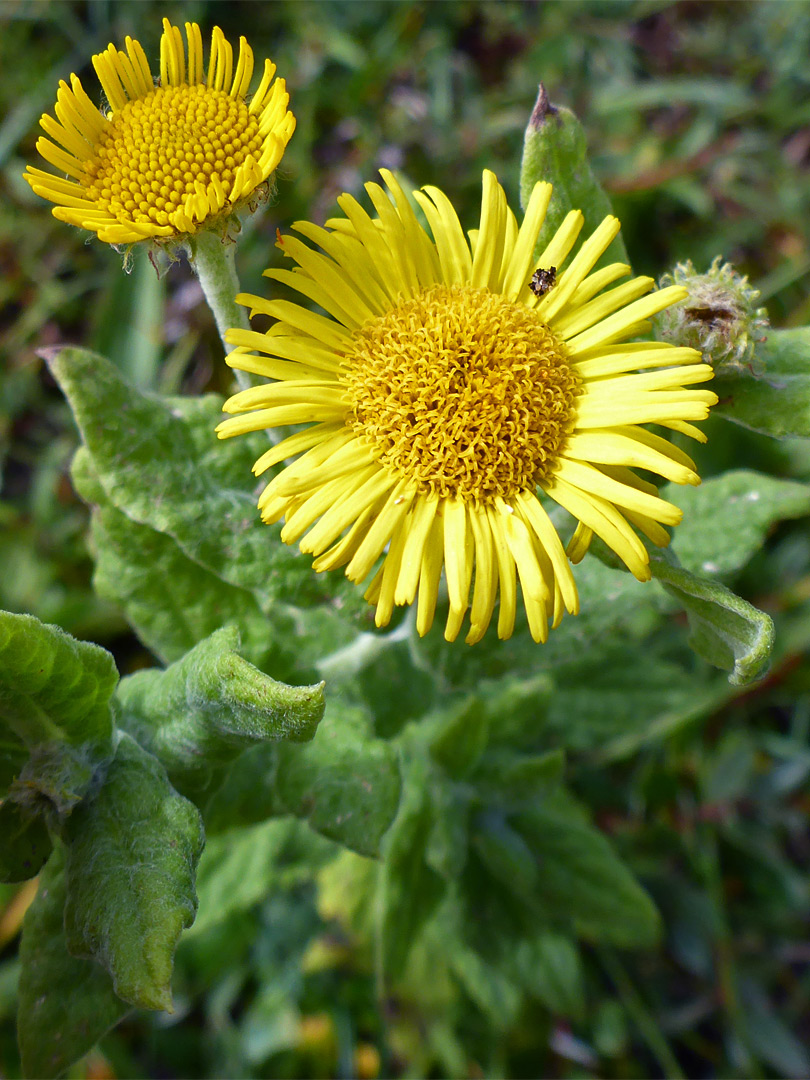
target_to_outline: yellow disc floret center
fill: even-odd
[[[245,101],[204,85],[160,86],[142,98],[130,101],[111,116],[109,128],[100,141],[96,155],[85,163],[84,185],[89,199],[120,220],[166,225],[185,199],[217,178],[227,198],[237,169],[250,154],[259,159],[262,143],[258,116],[249,114]]]
[[[466,286],[436,285],[358,329],[354,335],[354,346],[341,370],[352,408],[347,423],[372,445],[380,461],[416,483],[421,490],[447,497],[488,501],[532,488],[553,470],[562,441],[572,429],[579,380],[567,361],[564,347],[534,310],[490,291]]]

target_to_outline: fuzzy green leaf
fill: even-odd
[[[484,813],[478,816],[472,835],[472,842],[479,857],[489,873],[501,886],[517,897],[531,908],[537,907],[539,869],[537,860],[523,836],[511,826],[500,813]]]
[[[277,747],[276,789],[279,800],[287,811],[304,818],[315,831],[363,855],[379,855],[381,840],[395,817],[399,803],[401,783],[396,750],[390,743],[372,736],[364,713],[331,700],[314,740],[305,746],[281,744]]]
[[[199,865],[196,884],[200,914],[183,940],[198,936],[236,912],[244,912],[264,899],[271,891],[274,876],[277,872],[276,861],[290,834],[291,822],[272,820],[254,827],[234,830],[207,840]]]
[[[504,1030],[514,1024],[520,1009],[521,995],[517,986],[501,969],[486,961],[476,950],[455,942],[450,953],[450,962],[454,973],[470,997],[489,1018],[496,1028]]]
[[[577,944],[569,937],[554,931],[540,931],[535,937],[521,940],[516,946],[509,968],[513,975],[527,990],[555,1014],[580,1019],[584,1017],[586,1008],[583,973]]]
[[[2,840],[0,847],[0,882],[7,883],[21,882],[36,876],[48,858],[52,846],[47,827],[41,818],[33,817],[24,811],[17,803],[7,800],[0,807],[0,836]]]
[[[684,511],[684,519],[674,532],[673,549],[684,568],[695,573],[728,574],[740,569],[762,546],[770,528],[780,521],[810,514],[810,485],[775,478],[748,470],[733,470],[707,480],[698,487],[668,485],[662,492],[663,497],[673,502]]]
[[[485,801],[499,806],[519,809],[543,797],[561,782],[565,765],[565,753],[561,748],[541,754],[517,755],[504,750],[486,754],[476,774],[475,780],[478,793]]]
[[[612,210],[610,201],[595,177],[588,162],[586,137],[582,126],[572,111],[562,106],[551,106],[545,89],[541,83],[538,98],[525,133],[520,182],[521,204],[525,210],[535,184],[539,181],[547,181],[553,184],[553,195],[538,240],[537,251],[541,252],[551,239],[567,213],[572,210],[581,210],[584,216],[584,226],[580,235],[584,240]],[[616,237],[599,263],[628,262],[627,252],[621,237]]]
[[[117,696],[121,711],[121,725],[161,761],[179,788],[207,783],[211,772],[227,764],[247,747],[266,740],[311,740],[324,712],[323,684],[305,687],[290,687],[267,676],[238,656],[239,634],[234,626],[217,631],[165,671],[147,670],[122,679]]]
[[[792,435],[810,436],[810,327],[770,331],[764,341],[756,345],[753,370],[716,378],[712,385],[721,400],[713,411],[749,429],[776,437]]]
[[[546,730],[551,738],[572,750],[591,752],[596,760],[603,761],[628,756],[642,746],[662,739],[724,703],[732,694],[727,682],[717,679],[712,672],[690,671],[653,651],[648,643],[638,644],[622,640],[617,642],[603,642],[577,663],[567,668],[549,706]],[[643,668],[643,679],[638,678]]]
[[[112,717],[110,701],[118,676],[112,657],[102,648],[73,638],[58,627],[46,625],[31,616],[0,612],[0,794],[19,807],[22,820],[0,833],[4,845],[8,838],[9,848],[0,859],[9,875],[23,872],[26,863],[34,864],[47,849],[41,827],[33,825],[33,818],[43,813],[53,826],[69,814],[88,789],[96,768],[112,755]],[[27,847],[22,833],[27,834],[34,847]]]
[[[381,941],[384,968],[388,977],[395,978],[402,973],[414,940],[443,896],[446,885],[442,878],[426,861],[426,845],[433,815],[427,793],[427,768],[424,759],[414,758],[404,780],[403,796],[396,819],[385,841],[383,864],[380,871]]]
[[[160,762],[124,733],[102,786],[76,809],[67,821],[67,894],[64,918],[68,947],[73,955],[97,959],[111,974],[117,995],[136,1006],[152,1009],[172,1009],[170,985],[174,951],[181,932],[193,922],[196,909],[194,882],[196,865],[203,846],[202,822],[195,807],[173,789]]]
[[[246,659],[263,669],[291,671],[290,644],[292,619],[279,610],[270,617],[263,613],[253,593],[228,583],[189,559],[171,537],[136,523],[109,504],[94,510],[92,517],[92,532],[96,557],[94,584],[97,594],[119,604],[141,640],[165,663],[173,663],[224,624],[232,623],[240,627],[241,650]]]
[[[705,660],[717,667],[730,672],[728,681],[735,686],[745,685],[763,676],[767,669],[774,642],[774,629],[772,619],[720,584],[699,578],[680,567],[674,566],[658,553],[652,553],[650,565],[653,575],[686,610],[691,627],[690,646]]]
[[[489,724],[481,704],[477,699],[471,699],[455,710],[443,724],[431,743],[429,750],[432,757],[452,779],[462,779],[470,774],[476,766],[485,750],[489,737]]]
[[[112,655],[98,646],[77,640],[58,627],[44,624],[32,616],[0,612],[0,721],[30,750],[38,746],[65,743],[75,746],[92,743],[101,749],[109,747],[112,733],[112,720],[109,702],[118,678]]]
[[[278,527],[266,527],[259,522],[251,466],[266,445],[261,436],[218,441],[213,430],[221,418],[222,399],[211,394],[201,398],[163,398],[140,391],[126,382],[114,365],[101,356],[79,348],[63,348],[48,355],[50,366],[71,406],[101,488],[111,504],[134,521],[173,538],[186,556],[227,582],[295,602],[323,598],[326,579],[312,574],[309,559],[278,541]]]
[[[89,1051],[102,1036],[128,1013],[131,1007],[116,996],[110,976],[95,961],[74,957],[67,950],[63,921],[66,893],[63,851],[56,848],[41,875],[37,896],[25,916],[20,947],[21,971],[19,989],[18,1035],[25,1076],[47,1078],[59,1076],[75,1061]]]
[[[659,916],[651,900],[616,854],[605,836],[582,819],[578,806],[568,796],[555,796],[513,818],[513,823],[534,856],[538,870],[534,895],[547,913],[549,920],[569,920],[578,934],[589,941],[607,942],[626,947],[646,947],[656,943],[660,930]]]

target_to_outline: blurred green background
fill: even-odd
[[[658,275],[687,256],[702,270],[720,253],[758,285],[774,326],[798,326],[810,321],[810,5],[803,2],[474,2],[386,3],[379,0],[259,2],[4,2],[0,2],[0,471],[0,608],[28,612],[113,650],[123,674],[152,661],[115,608],[92,594],[85,511],[66,472],[78,439],[70,416],[36,351],[60,343],[81,343],[112,358],[136,385],[174,394],[228,389],[229,377],[212,321],[186,263],[179,263],[160,279],[142,256],[123,274],[118,253],[56,220],[20,176],[35,151],[40,112],[52,109],[58,80],[76,71],[93,99],[100,97],[89,56],[131,33],[156,57],[162,16],[220,26],[233,42],[245,33],[258,59],[273,57],[290,90],[298,128],[281,165],[275,202],[246,224],[238,256],[243,289],[263,292],[262,270],[276,259],[275,230],[303,217],[323,222],[341,191],[358,193],[381,165],[396,170],[408,184],[438,183],[450,194],[466,226],[476,225],[482,168],[493,168],[516,205],[522,136],[541,79],[552,101],[574,108],[587,131],[595,171],[612,197],[636,271]],[[495,1042],[479,1035],[473,1006],[460,1020],[467,1075],[644,1076],[673,1073],[672,1051],[689,1076],[806,1075],[810,978],[808,919],[810,705],[805,616],[766,683],[680,734],[667,748],[609,768],[578,767],[574,787],[664,908],[668,934],[661,950],[624,958],[595,950],[587,956],[587,1015],[574,1025],[538,1007]],[[179,953],[176,1015],[131,1018],[74,1072],[78,1076],[355,1076],[445,1074],[449,1066],[422,1051],[427,995],[380,1001],[370,962],[336,926],[318,916],[305,864],[319,861],[319,842],[291,831],[284,889]],[[805,521],[781,526],[734,587],[771,613],[805,611],[810,594],[810,548]],[[798,440],[779,443],[712,419],[709,447],[698,456],[705,476],[734,466],[810,481],[810,451]],[[17,1075],[13,1022],[16,938],[26,894],[6,887],[0,900],[0,1075]]]

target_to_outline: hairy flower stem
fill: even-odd
[[[219,334],[226,352],[232,351],[226,340],[226,331],[230,328],[249,329],[249,322],[245,308],[235,302],[236,295],[241,291],[235,265],[236,244],[231,241],[223,241],[219,235],[210,231],[202,231],[188,240],[188,254],[189,260],[199,280],[209,307],[213,313]],[[249,388],[252,384],[249,374],[239,370],[234,370],[239,389]]]

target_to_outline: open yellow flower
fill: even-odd
[[[39,155],[68,178],[29,166],[25,174],[35,193],[54,203],[53,215],[60,219],[97,233],[100,240],[113,244],[128,244],[151,238],[170,242],[192,234],[243,205],[275,171],[296,125],[283,79],[274,80],[275,65],[266,59],[261,83],[248,101],[248,93],[253,73],[253,53],[243,36],[235,71],[233,49],[218,27],[213,29],[207,75],[204,70],[201,32],[197,23],[185,23],[187,46],[185,50],[180,30],[164,18],[160,52],[160,77],[156,85],[145,53],[138,41],[126,37],[126,53],[111,45],[92,60],[109,106],[105,113],[94,106],[75,74],[60,83],[55,107],[56,119],[45,113],[40,122],[47,135],[36,142]]]
[[[513,634],[519,580],[531,634],[541,642],[567,611],[578,611],[577,589],[559,535],[538,495],[538,487],[578,521],[567,555],[578,562],[596,533],[616,552],[640,581],[650,577],[648,554],[634,528],[662,546],[682,513],[631,470],[637,466],[679,483],[700,483],[691,459],[665,439],[639,426],[650,422],[702,439],[692,422],[705,418],[717,397],[709,390],[688,388],[713,375],[696,350],[659,343],[620,343],[647,329],[646,319],[686,296],[679,286],[651,293],[652,278],[637,278],[603,291],[631,271],[624,263],[593,269],[619,230],[618,220],[609,216],[569,259],[584,222],[580,210],[568,214],[538,260],[533,254],[551,195],[550,184],[537,183],[520,227],[494,174],[485,171],[480,225],[468,242],[447,196],[432,186],[413,193],[433,234],[429,236],[392,174],[381,172],[393,199],[377,184],[365,185],[378,217],[372,219],[349,194],[337,200],[346,216],[321,227],[302,221],[293,228],[323,252],[292,236],[279,241],[298,268],[266,271],[327,311],[329,318],[292,302],[242,295],[239,302],[276,320],[266,333],[231,329],[229,365],[274,380],[236,394],[223,407],[234,415],[218,427],[220,438],[282,425],[308,425],[272,447],[255,463],[256,474],[300,454],[265,487],[258,504],[266,523],[286,518],[281,537],[315,556],[316,571],[344,566],[351,581],[364,581],[385,553],[365,596],[376,608],[377,626],[387,625],[395,605],[417,604],[417,630],[423,635],[432,625],[443,567],[450,606],[444,636],[454,641],[470,606],[469,644],[481,639],[500,596],[497,632],[502,639]]]

